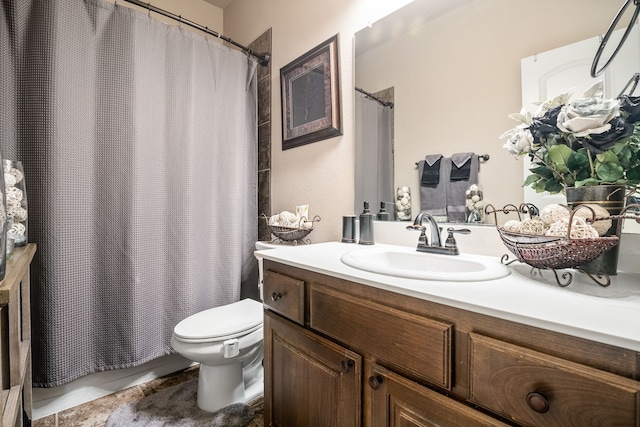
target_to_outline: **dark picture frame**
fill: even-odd
[[[342,135],[338,38],[337,34],[280,69],[281,84],[283,150]]]

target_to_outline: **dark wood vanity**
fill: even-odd
[[[505,320],[444,305],[265,259],[264,263],[265,347],[265,426],[293,427],[404,426],[502,426],[506,425],[552,427],[589,426],[640,426],[640,360],[638,352]]]

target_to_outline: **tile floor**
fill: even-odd
[[[145,396],[150,395],[168,387],[182,383],[198,376],[198,367],[196,366],[138,385],[134,386],[84,404],[33,421],[32,427],[103,427],[112,411],[122,405],[139,399]],[[262,414],[262,405],[252,405],[259,415],[246,427],[263,427]]]

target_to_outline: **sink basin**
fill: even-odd
[[[362,249],[354,250],[343,255],[340,260],[346,265],[361,270],[394,277],[438,281],[483,281],[499,279],[510,274],[509,269],[494,258],[479,255],[461,254],[456,256],[435,254],[419,252],[412,248],[369,247]]]

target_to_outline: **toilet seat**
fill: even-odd
[[[262,328],[263,324],[263,304],[250,299],[245,299],[234,303],[205,310],[188,317],[177,324],[174,329],[174,338],[184,343],[200,343],[220,341],[247,335]]]

